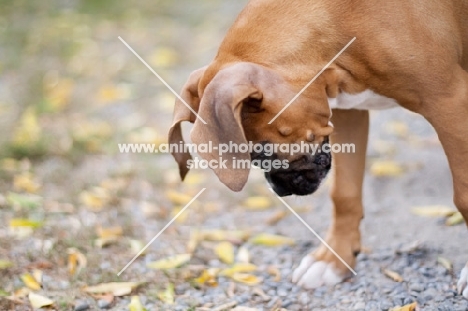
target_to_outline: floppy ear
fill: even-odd
[[[213,148],[204,152],[198,149],[199,155],[205,160],[209,161],[216,160],[219,167],[212,167],[215,173],[221,181],[233,191],[241,191],[248,179],[250,163],[250,152],[240,152],[234,149],[229,151],[221,156],[217,147],[221,144],[234,144],[239,147],[242,144],[247,144],[247,140],[245,136],[241,120],[242,107],[244,102],[250,99],[261,100],[263,96],[260,91],[249,82],[245,75],[242,77],[248,81],[239,81],[239,75],[229,70],[225,70],[218,73],[205,90],[200,104],[199,115],[208,123],[204,125],[201,120],[197,119],[191,133],[192,141],[197,144],[212,144]],[[239,166],[241,160],[244,164]],[[224,160],[225,167],[221,164]]]
[[[201,79],[207,67],[203,67],[193,72],[184,86],[180,96],[185,102],[183,102],[178,98],[176,99],[173,119],[173,123],[170,129],[168,141],[171,147],[173,145],[184,146],[185,144],[182,133],[181,122],[186,121],[193,123],[195,122],[196,117],[192,110],[198,112],[200,101],[198,93],[198,87],[200,79]],[[181,178],[183,181],[189,170],[186,162],[192,159],[191,154],[184,149],[182,150],[174,150],[172,154],[178,164]],[[184,103],[187,103],[192,109],[191,111]]]

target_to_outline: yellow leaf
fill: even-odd
[[[19,122],[19,125],[14,132],[13,137],[13,141],[15,145],[24,146],[30,146],[36,144],[40,139],[41,133],[42,135],[42,130],[38,122],[36,113],[34,111],[33,107],[29,107],[23,114]]]
[[[465,221],[461,213],[460,212],[456,212],[446,220],[446,225],[449,226],[453,226],[464,223]]]
[[[147,267],[153,269],[159,269],[164,270],[177,268],[185,264],[190,261],[192,255],[188,254],[183,254],[179,255],[173,256],[153,262],[147,264]]]
[[[36,193],[40,189],[40,185],[35,181],[34,180],[32,174],[29,172],[25,172],[18,175],[15,175],[14,178],[13,185],[15,190],[28,192],[31,193]]]
[[[40,284],[42,284],[43,273],[42,271],[38,269],[34,269],[32,273],[33,278]]]
[[[203,230],[200,232],[200,236],[201,240],[210,241],[244,241],[248,239],[250,235],[250,233],[246,231],[230,231],[218,230],[214,229],[216,230]]]
[[[88,286],[83,289],[86,293],[93,294],[111,294],[115,296],[124,296],[129,294],[142,283],[134,282],[112,282],[110,283],[104,283],[93,286]]]
[[[396,282],[403,282],[403,277],[399,274],[398,273],[391,270],[385,269],[384,272],[385,275],[391,279]]]
[[[412,209],[412,213],[419,216],[434,217],[445,217],[453,215],[457,211],[452,208],[444,206],[437,205],[435,206],[417,207]]]
[[[72,276],[78,273],[84,268],[86,267],[87,263],[87,259],[84,254],[83,254],[76,249],[74,248],[70,248],[67,250],[68,254],[68,270],[70,274]]]
[[[31,306],[35,309],[39,309],[45,307],[50,306],[54,304],[54,301],[50,299],[47,297],[36,294],[32,292],[30,292],[28,296],[29,302],[30,300]]]
[[[0,270],[6,269],[12,267],[13,265],[13,263],[11,261],[5,260],[0,259]]]
[[[438,257],[437,262],[443,266],[443,267],[449,271],[451,271],[453,267],[452,263],[447,259],[443,257]]]
[[[129,307],[129,311],[146,311],[146,310],[143,306],[139,298],[139,296],[132,296],[131,299],[130,303],[128,307]]]
[[[192,197],[188,195],[176,192],[177,191],[168,191],[166,194],[166,195],[171,202],[178,205],[182,205],[184,206],[192,200]]]
[[[135,240],[133,239],[129,241],[130,243],[131,252],[134,254],[138,254],[145,246],[145,245],[142,241],[138,240]],[[146,250],[142,252],[141,255],[144,255],[146,252]]]
[[[95,187],[90,191],[85,191],[80,194],[80,198],[82,203],[91,210],[94,211],[98,211],[102,210],[104,206],[106,206],[110,200],[110,196],[109,192],[105,189],[101,187]]]
[[[232,264],[234,261],[234,246],[229,242],[221,242],[216,246],[215,251],[216,255],[220,258],[221,261],[227,264]]]
[[[35,228],[39,228],[43,226],[43,223],[39,221],[35,221],[26,219],[11,219],[10,222],[10,227],[14,228],[15,227],[24,227]]]
[[[176,64],[178,60],[178,56],[175,50],[172,49],[167,47],[163,47],[155,50],[149,60],[152,65],[156,67],[168,67],[172,66]]]
[[[103,239],[110,238],[118,238],[122,236],[123,235],[123,231],[122,227],[118,226],[113,227],[106,228],[98,227],[97,229],[97,233],[99,237]]]
[[[281,274],[278,268],[279,267],[274,266],[270,266],[267,268],[267,272],[271,275],[274,276],[274,281],[277,282],[281,281]]]
[[[164,291],[157,293],[158,298],[163,302],[167,304],[174,304],[174,297],[175,295],[174,286],[171,282]]]
[[[68,105],[71,96],[74,88],[74,82],[70,79],[64,79],[59,81],[54,85],[50,85],[45,87],[45,96],[47,100],[48,106],[48,110],[52,112],[60,111],[61,110]]]
[[[190,213],[190,211],[188,210],[186,210],[176,218],[176,222],[181,224],[186,222]],[[173,218],[179,214],[183,208],[182,206],[176,206],[178,207],[174,207],[171,212],[171,218]]]
[[[27,273],[24,274],[20,276],[22,277],[20,277],[23,283],[30,289],[35,290],[39,290],[41,289],[41,285],[38,282],[31,274]]]
[[[192,254],[194,253],[200,241],[201,235],[199,230],[197,229],[193,229],[195,230],[191,230],[189,240],[187,244],[187,253]]]
[[[201,285],[206,285],[211,287],[215,287],[218,286],[217,277],[218,269],[214,268],[204,270],[200,276],[194,280],[197,283]]]
[[[257,266],[252,264],[246,263],[237,263],[230,267],[225,269],[220,272],[219,275],[222,276],[232,277],[234,274],[241,273],[252,272],[257,270]]]
[[[127,86],[123,85],[106,85],[101,87],[98,93],[97,97],[99,102],[106,104],[126,99],[130,96],[130,92]]]
[[[371,166],[370,170],[372,175],[379,177],[396,177],[402,175],[404,172],[404,168],[399,164],[393,161],[375,161]]]
[[[192,173],[188,175],[187,176],[183,182],[189,185],[198,185],[204,182],[205,180],[205,176],[201,174],[197,173]]]
[[[257,196],[258,197],[251,197],[247,199],[244,203],[244,204],[248,209],[253,210],[257,210],[257,211],[261,210],[265,210],[271,207],[271,203],[270,198]]]
[[[277,224],[277,223],[283,219],[289,214],[288,212],[284,210],[280,210],[275,213],[270,217],[268,218],[266,222],[267,224],[272,226]]]
[[[394,121],[387,123],[386,126],[385,125],[387,132],[391,133],[392,134],[401,138],[407,138],[408,136],[409,130],[407,124],[404,123],[400,121]]]
[[[252,238],[251,242],[255,244],[267,246],[273,246],[290,245],[294,245],[295,241],[292,239],[287,237],[276,235],[269,234],[265,233],[262,233]]]
[[[236,273],[231,277],[234,281],[251,286],[254,286],[259,284],[262,280],[256,276],[254,275],[243,273]]]
[[[416,311],[417,306],[417,302],[414,302],[414,303],[406,305],[402,307],[397,307],[389,310],[392,311]]]

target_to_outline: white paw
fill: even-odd
[[[319,287],[323,285],[334,285],[344,280],[345,276],[342,276],[334,266],[334,264],[323,261],[317,261],[310,255],[305,256],[299,266],[293,273],[292,281],[305,288],[310,289],[314,289]]]
[[[467,265],[462,269],[459,281],[458,282],[457,286],[459,294],[464,296],[467,300],[468,298],[468,262]]]

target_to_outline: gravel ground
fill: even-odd
[[[238,310],[307,310],[386,310],[417,301],[422,310],[468,310],[468,301],[455,294],[456,279],[467,258],[465,225],[446,227],[444,219],[416,216],[411,211],[412,207],[438,205],[453,206],[451,177],[445,156],[434,132],[424,119],[402,109],[373,112],[367,166],[379,160],[390,160],[402,165],[405,173],[396,177],[378,177],[367,172],[365,183],[366,217],[362,225],[364,251],[359,257],[356,276],[336,286],[307,291],[290,283],[291,272],[305,254],[319,245],[319,241],[290,213],[273,226],[266,221],[285,208],[269,191],[261,172],[253,171],[247,187],[240,193],[232,193],[217,181],[211,171],[192,172],[192,181],[180,184],[175,161],[169,155],[121,155],[115,144],[128,141],[128,136],[142,128],[154,128],[160,138],[165,137],[170,126],[173,99],[156,79],[116,38],[120,35],[147,60],[158,47],[169,47],[177,57],[158,70],[176,90],[182,86],[189,72],[209,62],[226,30],[246,1],[232,2],[216,0],[193,3],[187,0],[150,2],[141,0],[131,8],[103,1],[103,5],[94,7],[92,1],[68,1],[53,8],[45,4],[40,9],[28,2],[9,2],[8,14],[0,15],[0,30],[6,34],[2,40],[11,44],[0,44],[0,51],[7,56],[0,64],[0,116],[3,138],[6,142],[25,107],[42,103],[42,92],[37,89],[54,69],[74,81],[75,89],[67,109],[59,113],[41,115],[39,121],[49,139],[60,139],[77,124],[84,125],[97,119],[106,122],[113,132],[97,141],[103,147],[97,152],[76,148],[63,152],[56,146],[40,157],[21,162],[41,183],[40,195],[45,201],[37,210],[23,210],[1,201],[11,190],[15,173],[0,171],[0,258],[14,262],[14,267],[6,270],[0,269],[0,292],[10,294],[23,287],[20,275],[45,262],[41,293],[53,299],[58,310],[128,310],[130,296],[118,297],[111,304],[81,292],[83,286],[115,281],[141,281],[148,282],[134,292],[148,310],[213,310],[225,304]],[[184,253],[193,228],[211,228],[226,230],[248,230],[254,233],[268,232],[294,238],[296,245],[270,248],[242,242],[249,249],[251,262],[259,267],[260,284],[252,287],[220,277],[218,287],[194,287],[190,279],[204,269],[224,267],[213,253],[214,243],[202,242],[187,267],[165,273],[146,268],[146,264],[169,255]],[[149,241],[169,220],[178,206],[167,199],[167,192],[173,190],[193,196],[206,186],[205,191],[188,211],[186,219],[175,223],[119,278],[115,274],[134,256],[128,245],[129,240]],[[330,221],[331,207],[327,181],[314,195],[303,198],[290,197],[285,200],[323,237]],[[93,210],[83,205],[79,194],[108,179],[124,181],[102,210]],[[8,221],[15,217],[41,218],[46,225],[25,238],[11,235]],[[96,85],[124,85],[132,94],[109,105],[101,105],[96,97]],[[121,226],[124,237],[106,248],[96,247],[96,227]],[[77,248],[87,257],[88,265],[79,275],[70,276],[67,271],[68,248]],[[270,197],[270,208],[260,211],[247,210],[243,203],[250,196]],[[156,294],[170,283],[175,285],[175,305],[163,304]],[[0,310],[30,310],[29,304],[14,304],[0,296]],[[70,211],[53,212],[50,202],[70,203]],[[384,269],[400,274],[404,281],[396,282],[383,274]],[[440,256],[453,263],[453,270],[448,270],[437,261]],[[272,266],[279,270],[280,279],[268,272]],[[68,44],[81,46],[70,50]]]

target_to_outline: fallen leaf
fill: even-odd
[[[391,279],[396,282],[403,282],[403,277],[399,274],[398,273],[391,270],[385,269],[384,272],[385,275]]]
[[[465,221],[461,213],[460,212],[456,212],[448,218],[447,219],[445,223],[448,226],[453,226],[461,224],[463,224]]]
[[[32,275],[37,282],[37,283],[42,284],[43,275],[43,271],[38,269],[34,269],[32,272]]]
[[[123,231],[122,227],[118,226],[114,227],[106,228],[98,227],[97,229],[97,233],[99,237],[95,242],[95,245],[102,248],[111,244],[118,241],[122,236],[123,235]]]
[[[23,283],[30,289],[35,290],[39,290],[41,289],[41,285],[40,284],[34,277],[34,276],[28,273],[26,273],[20,276],[20,277]]]
[[[271,275],[274,276],[274,281],[276,282],[280,282],[281,280],[281,272],[279,270],[277,266],[270,266],[267,268],[267,272]]]
[[[129,311],[146,311],[146,310],[143,306],[139,298],[139,296],[132,296],[131,299],[130,303],[128,307],[129,307]]]
[[[188,210],[186,210],[176,218],[176,222],[180,224],[182,224],[186,222],[190,213],[190,211]],[[174,207],[171,212],[171,218],[174,218],[182,211],[183,207],[181,206],[176,206],[178,207]]]
[[[288,212],[284,210],[281,210],[274,213],[274,214],[267,219],[266,223],[271,226],[275,225],[280,221],[285,218],[288,214]]]
[[[184,206],[190,202],[193,198],[191,196],[174,191],[168,191],[166,194],[166,195],[171,202],[178,205],[182,205]]]
[[[452,215],[456,213],[456,212],[457,211],[450,207],[438,205],[433,206],[417,207],[416,207],[412,209],[412,213],[419,216],[434,217],[447,217]]]
[[[375,161],[371,166],[370,171],[372,175],[379,177],[396,177],[401,175],[405,172],[403,166],[393,161]]]
[[[9,268],[13,266],[13,263],[11,261],[0,259],[0,270],[1,270]]]
[[[39,228],[43,226],[43,222],[26,219],[11,219],[10,222],[9,226],[13,228],[18,227],[22,227]]]
[[[215,287],[218,286],[217,276],[219,271],[219,269],[213,268],[209,268],[211,269],[204,270],[200,276],[194,280],[197,284],[202,285],[206,285],[211,287]]]
[[[248,248],[244,246],[243,246],[239,248],[236,258],[236,261],[240,263],[249,263],[250,261],[250,256]]]
[[[241,273],[252,272],[257,270],[257,266],[249,263],[237,263],[232,266],[228,268],[222,270],[219,274],[221,276],[226,276],[231,277],[235,274],[237,273]]]
[[[260,282],[261,284],[262,279],[258,278],[257,276],[245,273],[236,273],[231,276],[231,277],[234,281],[251,286],[254,286],[259,284]]]
[[[13,141],[14,145],[21,147],[31,147],[37,144],[40,140],[42,130],[37,119],[37,115],[34,109],[31,105],[30,107],[26,109],[18,123],[18,127],[14,130],[13,137]]]
[[[227,242],[222,242],[217,245],[215,249],[215,252],[221,261],[225,263],[231,265],[234,261],[234,247],[231,243],[226,241]]]
[[[83,268],[85,268],[87,264],[87,259],[84,254],[83,254],[76,249],[74,248],[70,248],[67,250],[68,254],[68,270],[71,276],[72,275],[79,274]]]
[[[147,263],[147,267],[151,269],[157,269],[164,270],[177,268],[189,262],[191,258],[191,254],[180,254],[182,255],[177,255],[166,258],[153,262]]]
[[[396,307],[392,309],[389,310],[392,311],[416,311],[417,309],[417,302],[414,302],[414,303],[406,305],[402,307]]]
[[[20,191],[24,191],[30,193],[37,193],[37,191],[41,188],[40,184],[35,181],[32,174],[29,172],[24,172],[22,173],[14,176],[13,185],[14,189]]]
[[[54,304],[54,301],[50,299],[47,297],[30,292],[28,296],[28,298],[31,304],[34,309],[41,309],[39,308],[50,306]]]
[[[107,104],[125,99],[127,99],[130,95],[130,91],[127,85],[113,85],[109,84],[103,86],[99,89],[97,97],[98,101],[102,103],[103,104]]]
[[[86,293],[93,294],[107,294],[111,293],[113,295],[118,297],[123,296],[130,294],[133,290],[142,284],[138,282],[113,282],[109,283],[104,283],[93,286],[88,286],[83,289]]]
[[[235,244],[237,244],[248,239],[250,237],[250,233],[246,231],[230,231],[218,230],[214,229],[216,230],[204,230],[200,231],[200,238],[201,240],[210,241],[229,241]]]
[[[259,196],[255,197],[250,197],[244,202],[244,206],[251,210],[255,210],[259,211],[269,209],[271,206],[271,200],[267,197],[262,197]]]
[[[201,239],[201,235],[199,230],[197,229],[193,229],[192,231],[191,229],[189,240],[187,244],[187,253],[192,254],[194,253]]]
[[[129,241],[132,254],[139,254],[141,250],[145,247],[145,245],[142,241],[138,240],[135,240],[133,239]],[[146,250],[145,250],[139,255],[143,255],[146,254]]]
[[[157,293],[157,297],[163,302],[167,304],[174,304],[175,294],[174,285],[171,283],[169,283],[167,287],[164,291]]]
[[[443,266],[443,267],[449,271],[452,271],[453,267],[451,261],[446,258],[442,257],[438,257],[437,260],[437,262]]]
[[[44,88],[46,104],[45,110],[48,112],[55,112],[63,110],[68,104],[74,88],[74,84],[73,80],[69,79],[60,79],[56,83],[44,85]]]
[[[109,191],[101,187],[95,187],[89,191],[83,191],[80,195],[80,199],[83,204],[88,208],[93,211],[99,211],[103,209],[110,200],[110,196]]]
[[[268,246],[295,245],[295,241],[291,238],[282,236],[264,233],[262,233],[252,238],[251,241],[254,244]]]

